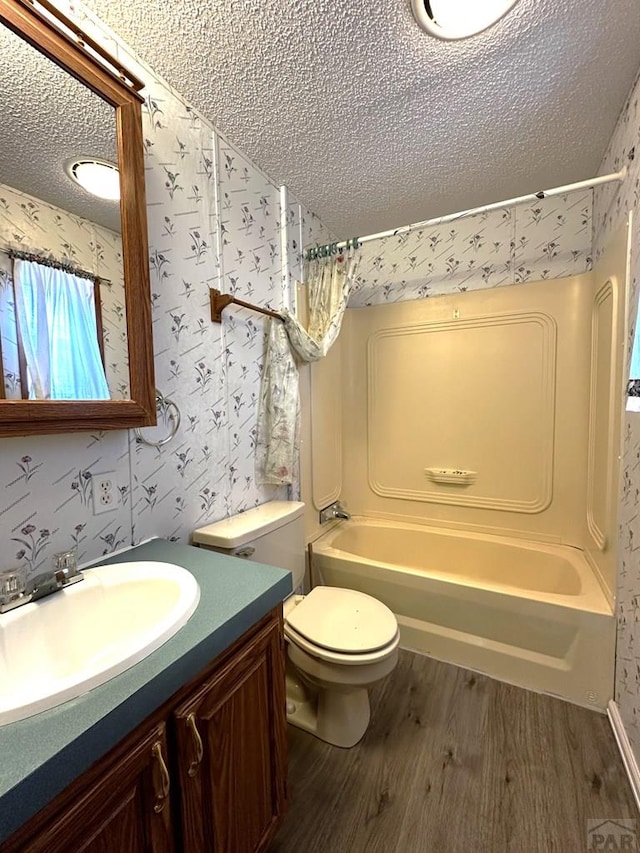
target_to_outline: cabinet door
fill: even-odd
[[[284,647],[281,612],[273,613],[269,622],[247,641],[199,688],[175,711],[178,770],[180,781],[183,846],[190,853],[249,853],[266,850],[284,816],[286,805],[287,744],[284,669]]]
[[[103,772],[90,771],[92,779],[86,789],[79,790],[74,798],[49,821],[38,826],[37,833],[29,837],[20,831],[1,847],[3,851],[28,851],[32,853],[130,853],[173,853],[172,829],[170,816],[169,785],[165,724],[156,725],[145,737],[136,740],[119,761]]]

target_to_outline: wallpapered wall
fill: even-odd
[[[186,541],[192,528],[277,496],[286,498],[286,491],[260,487],[255,481],[253,456],[257,403],[264,348],[264,324],[260,316],[240,308],[227,309],[222,326],[210,322],[209,291],[211,285],[258,303],[277,307],[288,300],[288,287],[283,284],[279,190],[249,161],[217,135],[194,110],[97,23],[77,2],[65,9],[147,84],[143,112],[156,386],[179,405],[183,421],[175,440],[158,451],[135,441],[134,432],[114,431],[0,440],[0,526],[5,565],[24,563],[31,574],[46,569],[54,552],[74,546],[84,561],[153,535]],[[290,198],[286,208],[286,244],[290,249],[289,276],[299,275],[299,244],[325,238],[316,218]],[[115,511],[94,517],[91,499],[91,475],[113,471],[119,497]],[[165,414],[158,427],[144,432],[151,439],[165,434],[169,424]]]
[[[627,411],[625,422],[619,521],[618,638],[616,672],[616,699],[636,756],[640,761],[640,463],[640,414]],[[604,174],[628,166],[628,174],[623,184],[608,185],[596,189],[594,199],[594,255],[598,258],[612,231],[624,221],[628,210],[633,211],[633,228],[631,240],[631,284],[629,302],[629,335],[627,353],[629,359],[637,318],[638,286],[640,275],[640,79],[632,89],[612,137],[600,170]]]
[[[11,280],[11,261],[2,249],[17,249],[54,258],[93,273],[102,279],[100,287],[106,376],[112,399],[126,399],[129,395],[128,354],[126,336],[126,317],[121,236],[102,226],[0,183],[0,330],[6,394],[7,399],[20,398],[20,390],[14,301]]]
[[[414,231],[362,244],[357,280],[350,299],[350,308],[387,302],[393,302],[579,274],[591,268],[592,222],[592,190],[571,193],[515,208],[484,213],[434,227]]]

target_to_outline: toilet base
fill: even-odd
[[[359,742],[366,732],[370,719],[370,707],[367,688],[353,688],[346,691],[326,688],[315,689],[308,685],[302,683],[297,673],[289,671],[287,675],[287,719],[289,723],[332,745],[344,748],[350,748]]]

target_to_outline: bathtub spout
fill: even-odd
[[[334,503],[320,511],[320,524],[324,524],[328,521],[339,519],[349,520],[351,517],[350,513],[345,509],[339,501],[335,501]]]

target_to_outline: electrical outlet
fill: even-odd
[[[107,472],[92,475],[92,487],[93,509],[94,515],[97,515],[114,510],[117,504],[115,484],[115,472]]]

